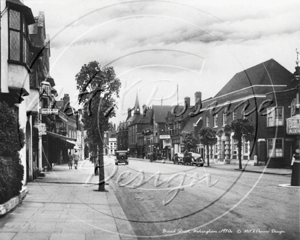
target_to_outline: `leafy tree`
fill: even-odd
[[[182,141],[185,148],[188,152],[192,149],[197,147],[198,141],[198,139],[194,137],[192,133],[184,132],[181,134],[183,138]]]
[[[200,143],[207,147],[207,166],[209,166],[209,146],[215,145],[217,142],[216,133],[217,132],[212,129],[208,127],[202,127],[199,132],[198,136],[199,136]]]
[[[97,61],[93,61],[82,66],[80,72],[76,74],[75,80],[76,78],[77,88],[80,92],[78,98],[79,104],[83,104],[84,108],[83,119],[84,127],[87,131],[87,140],[98,145],[97,155],[99,163],[99,191],[105,191],[104,175],[103,152],[103,141],[104,131],[108,130],[110,125],[108,120],[115,115],[116,98],[118,98],[121,85],[121,81],[117,78],[113,67],[107,67],[103,69]]]
[[[239,169],[242,169],[241,157],[241,153],[242,139],[244,138],[245,141],[250,141],[254,139],[255,129],[255,127],[253,123],[247,119],[235,119],[229,124],[227,124],[224,128],[224,130],[226,134],[230,134],[232,132],[234,133],[233,138],[233,139],[237,141],[238,153],[239,165]]]
[[[7,201],[11,198],[18,195],[22,187],[22,182],[24,174],[24,169],[20,162],[19,152],[24,145],[24,141],[25,137],[23,130],[20,128],[17,116],[9,106],[4,102],[0,102],[0,156],[5,158],[10,162],[10,166],[8,167],[0,160],[0,169],[2,169],[0,176],[0,204],[1,204]]]

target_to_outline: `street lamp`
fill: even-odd
[[[42,105],[41,104],[41,99],[44,98],[48,99],[50,97],[51,91],[51,86],[49,82],[43,81],[42,81],[40,85],[39,93],[38,106],[38,166],[40,171],[42,171],[42,135],[44,135],[46,130],[45,128],[45,124],[42,123],[42,118],[41,107],[46,107]]]

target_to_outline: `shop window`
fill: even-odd
[[[268,127],[277,126],[283,126],[283,107],[274,107],[272,108],[268,108],[267,111],[268,115],[267,116],[267,125]]]
[[[275,139],[268,139],[267,143],[268,153],[268,157],[283,157],[283,139],[277,139],[273,138]]]

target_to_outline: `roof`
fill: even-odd
[[[189,119],[185,125],[182,131],[185,132],[193,132],[194,130],[194,125],[196,125],[198,121],[198,120],[202,117],[198,115],[197,116],[191,117]]]
[[[154,113],[153,114],[154,119],[156,123],[164,123],[166,122],[166,118],[169,111],[171,111],[172,107],[172,106],[157,105],[153,105],[152,108]]]
[[[287,84],[287,79],[290,79],[291,73],[285,68],[273,59],[271,59],[254,66],[244,70],[235,74],[223,88],[217,93],[215,97],[218,97],[231,92],[243,89],[243,88],[250,87],[254,85],[278,85]]]
[[[18,0],[6,0],[6,5],[13,9],[17,10],[23,13],[27,21],[27,24],[31,24],[35,23],[35,20],[32,12],[31,9]]]
[[[137,93],[136,98],[134,109],[134,114],[139,114],[140,112],[140,107],[139,102],[138,95]]]

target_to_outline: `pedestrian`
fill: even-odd
[[[76,149],[75,148],[75,153],[73,154],[74,164],[75,169],[77,169],[79,157],[79,155]]]
[[[69,169],[72,169],[73,161],[73,157],[71,153],[71,151],[69,151],[68,158],[68,163]]]

